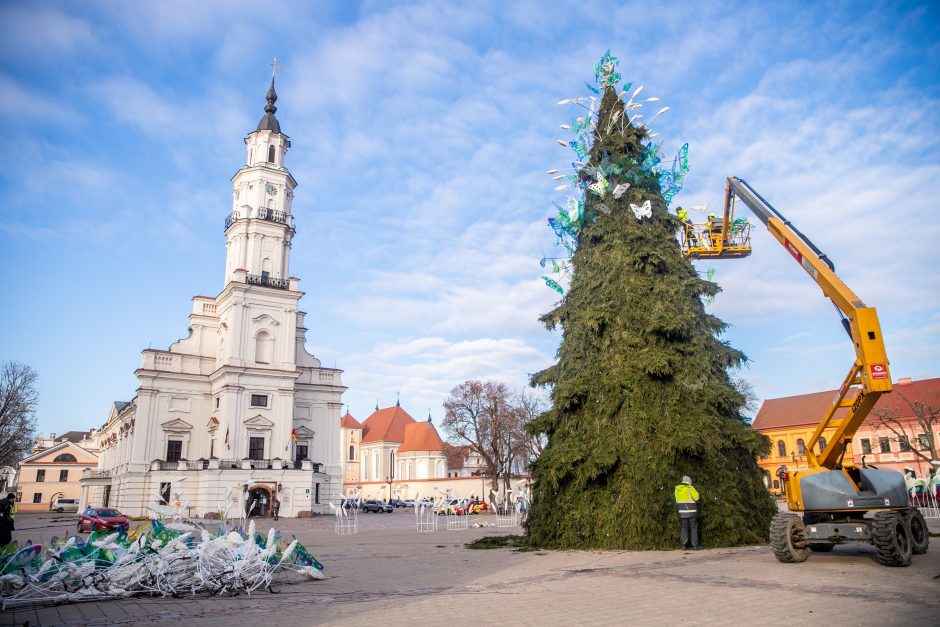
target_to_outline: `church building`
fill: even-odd
[[[433,484],[448,477],[446,446],[430,420],[418,422],[397,403],[394,407],[378,408],[361,424],[348,411],[341,420],[342,438],[344,457],[344,482],[347,494],[358,489],[364,498],[413,498],[416,493],[433,494]]]
[[[326,368],[305,349],[305,313],[299,309],[299,280],[289,274],[290,252],[296,232],[291,208],[297,182],[284,164],[291,143],[275,116],[277,98],[273,76],[264,113],[256,129],[246,136],[246,163],[233,175],[232,208],[224,223],[226,254],[223,288],[216,296],[194,296],[188,336],[163,350],[145,349],[136,376],[139,385],[132,401],[115,402],[100,432],[99,468],[86,472],[82,482],[82,505],[112,506],[131,516],[146,515],[149,503],[178,506],[194,517],[222,511],[235,516],[237,507],[246,507],[260,515],[269,515],[275,500],[280,502],[280,516],[297,516],[309,512],[326,512],[328,500],[340,498],[343,479],[339,441],[343,387],[341,370]]]

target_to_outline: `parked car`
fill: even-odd
[[[457,508],[456,513],[460,515],[469,514],[479,514],[488,509],[488,505],[483,501],[477,499],[468,501]]]
[[[419,501],[418,501],[417,505],[423,507],[432,508],[434,507],[434,503],[431,499],[427,498],[424,498]]]
[[[52,504],[51,509],[59,513],[66,512],[78,512],[79,506],[77,499],[63,498],[56,498]]]
[[[371,512],[375,513],[380,512],[390,513],[393,511],[393,507],[381,500],[365,500],[362,504],[361,509],[365,512]]]
[[[405,507],[405,502],[400,499],[395,498],[397,499],[392,499],[387,503],[390,505],[394,507],[395,508]]]
[[[403,505],[401,506],[408,508],[414,508],[415,506],[415,500],[413,499],[404,499],[406,500],[402,501]]]
[[[117,510],[112,508],[98,507],[92,507],[87,509],[80,515],[78,523],[78,532],[99,530],[118,531],[127,531],[129,528],[129,522],[127,518]]]
[[[439,503],[436,509],[437,515],[452,514],[457,513],[458,508],[460,508],[462,504],[461,499],[453,498]]]

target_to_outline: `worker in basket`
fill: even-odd
[[[680,206],[677,210],[677,216],[681,223],[686,236],[686,240],[689,247],[699,247],[699,242],[695,232],[695,228],[690,219],[688,212]]]

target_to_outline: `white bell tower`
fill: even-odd
[[[284,165],[286,154],[291,145],[288,137],[281,132],[280,125],[275,115],[277,97],[273,76],[266,98],[265,112],[256,129],[245,138],[247,153],[246,164],[232,177],[233,191],[232,212],[226,220],[226,259],[225,284],[244,279],[235,275],[240,270],[247,272],[247,283],[276,287],[287,287],[289,274],[289,255],[292,239],[295,232],[291,206],[297,182]]]

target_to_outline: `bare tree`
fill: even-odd
[[[35,412],[38,396],[35,386],[38,376],[30,366],[7,360],[0,368],[0,466],[15,466],[30,450],[33,445],[36,421]]]
[[[547,436],[542,433],[530,433],[525,427],[543,413],[547,408],[547,403],[538,394],[528,393],[524,390],[518,394],[516,401],[518,410],[520,414],[519,435],[520,440],[523,444],[521,455],[526,466],[540,456],[547,442]]]
[[[741,408],[742,414],[747,418],[747,422],[752,422],[754,417],[760,406],[760,400],[755,391],[751,383],[745,379],[741,378],[737,378],[732,381],[735,388],[743,397],[744,402]]]
[[[514,461],[524,447],[524,443],[520,434],[521,414],[508,387],[501,382],[470,380],[454,387],[444,404],[445,414],[442,425],[451,439],[469,445],[483,459],[493,491],[499,491],[499,480],[502,476],[507,486]]]
[[[894,434],[896,440],[901,446],[906,448],[905,452],[912,452],[916,456],[928,463],[939,461],[937,444],[934,434],[940,427],[940,407],[919,401],[912,401],[901,392],[895,392],[904,402],[910,410],[909,416],[903,416],[896,410],[873,410],[872,414],[875,418],[877,424],[886,428]],[[918,433],[912,432],[915,427],[919,429]]]

